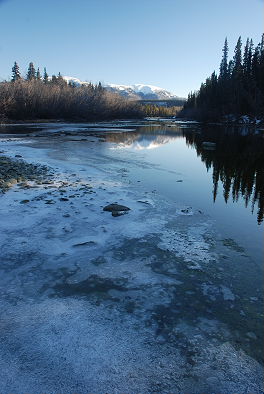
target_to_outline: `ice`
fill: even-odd
[[[243,320],[237,289],[226,282],[225,272],[219,270],[219,255],[213,221],[205,215],[198,213],[198,208],[178,204],[138,186],[130,177],[130,166],[137,166],[133,155],[122,161],[108,156],[104,149],[110,149],[110,144],[85,142],[71,146],[62,137],[55,141],[45,136],[41,140],[32,138],[8,139],[0,142],[9,157],[21,154],[24,160],[49,166],[54,172],[53,183],[36,185],[30,181],[30,188],[15,186],[0,197],[1,267],[1,325],[0,392],[25,393],[65,393],[108,392],[133,394],[139,392],[169,394],[212,392],[224,393],[243,392],[261,393],[262,368],[247,345],[258,338],[250,321],[240,320],[234,335],[232,321],[228,320],[230,304]],[[116,218],[102,209],[111,202],[128,206],[131,210],[125,215]],[[236,341],[239,329],[242,344],[240,349]],[[141,158],[137,165],[149,165]],[[231,251],[225,249],[225,255],[230,256]],[[21,200],[30,200],[25,204],[20,204]]]

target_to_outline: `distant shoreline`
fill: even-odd
[[[98,119],[92,119],[88,120],[82,119],[45,119],[27,119],[22,120],[0,119],[0,127],[6,125],[14,125],[34,123],[36,124],[47,123],[81,123],[97,123],[106,122],[125,121],[129,121],[131,122],[136,121],[140,121],[144,120],[148,121],[160,119],[161,120],[165,120],[167,119],[173,121],[173,120],[185,122],[194,122],[202,124],[214,124],[230,126],[232,125],[237,126],[264,126],[264,119],[252,119],[248,115],[244,115],[230,120],[218,120],[212,121],[199,120],[191,118],[187,118],[171,116],[165,116],[142,118],[133,118],[135,119],[127,118],[120,118]]]

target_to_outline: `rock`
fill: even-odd
[[[16,158],[22,158],[22,155],[16,154],[18,155],[15,155]]]
[[[121,216],[127,214],[127,212],[125,211],[112,211],[112,216],[115,217]]]
[[[58,200],[63,201],[69,201],[69,199],[64,197],[62,197]]]
[[[130,208],[125,206],[113,203],[108,205],[103,208],[104,211],[113,212],[111,213],[115,212],[119,212],[128,211],[130,210]]]
[[[45,204],[55,204],[55,201],[53,200],[46,200]]]
[[[188,208],[182,209],[181,208],[181,213],[185,214],[189,214],[192,213],[191,209],[193,208],[189,207]]]
[[[23,204],[28,203],[31,201],[26,199],[25,200],[21,200],[20,203]]]
[[[137,202],[144,204],[151,205],[151,203],[149,201],[145,200],[137,200]]]
[[[86,246],[92,246],[96,245],[96,242],[92,241],[86,241],[86,242],[75,244],[74,243],[73,247]]]

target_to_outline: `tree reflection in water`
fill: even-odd
[[[215,202],[217,197],[219,181],[223,184],[223,196],[226,202],[232,197],[233,201],[236,202],[242,196],[247,207],[250,203],[252,213],[257,205],[257,220],[259,224],[263,221],[264,211],[264,137],[263,132],[250,129],[246,126],[241,128],[229,126],[225,128],[221,127],[214,126],[202,128],[198,131],[193,129],[189,131],[186,128],[183,132],[186,139],[187,144],[195,147],[198,155],[206,166],[207,170],[212,168],[213,172],[213,197]],[[205,141],[215,142],[217,147],[213,150],[206,150],[202,143]]]
[[[232,197],[233,202],[237,202],[239,198],[243,198],[246,206],[251,208],[252,214],[257,206],[257,220],[259,224],[263,221],[264,211],[264,139],[263,131],[258,131],[254,127],[244,126],[226,126],[214,125],[208,126],[194,125],[174,124],[170,126],[164,124],[155,126],[147,125],[144,127],[139,127],[133,132],[111,133],[106,135],[106,141],[116,143],[121,147],[130,147],[134,149],[151,149],[168,143],[176,139],[185,137],[187,146],[195,147],[197,154],[205,165],[208,170],[212,168],[213,186],[213,200],[217,198],[219,181],[223,186],[223,196],[226,202]],[[214,150],[205,149],[203,145],[204,141],[215,142],[216,146]]]

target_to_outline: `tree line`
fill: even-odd
[[[200,120],[221,120],[224,118],[238,118],[242,115],[246,115],[263,118],[264,114],[264,33],[260,42],[255,48],[252,39],[247,39],[244,47],[240,36],[235,47],[233,58],[229,61],[228,56],[229,49],[227,38],[224,42],[223,53],[218,74],[214,71],[201,86],[198,91],[190,93],[186,102],[180,115]]]
[[[116,119],[130,119],[135,118],[139,119],[148,116],[166,116],[175,115],[179,108],[168,108],[155,105],[146,105],[138,101],[128,99],[116,93],[107,91],[100,82],[97,84],[88,83],[84,85],[78,85],[73,82],[66,83],[61,74],[49,76],[45,67],[42,76],[39,68],[35,69],[34,63],[30,61],[26,75],[22,77],[18,63],[16,61],[12,68],[12,76],[10,81],[0,82],[0,121],[27,120],[41,119],[46,120],[55,119],[81,121]]]
[[[96,84],[89,83],[85,85],[78,86],[73,83],[67,83],[60,74],[49,76],[45,67],[44,72],[42,76],[38,67],[37,70],[32,62],[29,65],[26,76],[22,77],[17,62],[15,62],[12,71],[11,81],[5,81],[0,83],[0,118],[2,121],[15,120],[52,119],[79,120],[99,120],[121,118],[141,118],[145,116],[144,109],[138,103],[133,102],[103,88],[100,82]]]
[[[160,105],[147,103],[142,104],[142,105],[145,116],[150,117],[158,117],[169,116],[167,117],[175,116],[179,113],[182,108],[182,106],[174,106],[168,107]]]

